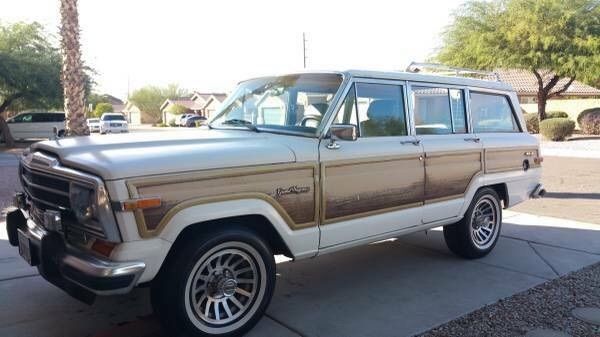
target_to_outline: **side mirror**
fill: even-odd
[[[349,124],[332,124],[329,131],[329,138],[330,140],[326,147],[331,150],[335,150],[340,148],[340,144],[335,141],[339,140],[352,141],[357,141],[357,129],[355,125]]]
[[[348,141],[357,141],[357,129],[355,125],[349,124],[332,124],[330,128],[330,138],[335,140],[336,139]]]

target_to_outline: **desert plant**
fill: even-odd
[[[586,109],[580,112],[577,118],[577,122],[580,126],[581,127],[582,126],[582,122],[584,117],[590,114],[596,115],[600,115],[600,107],[598,107],[594,108]]]
[[[173,127],[177,126],[175,119],[171,119],[168,124],[169,126]]]
[[[539,124],[540,133],[546,138],[553,141],[562,141],[573,133],[575,126],[575,122],[567,118],[554,118],[541,121]]]
[[[539,119],[537,114],[533,113],[526,113],[528,114],[524,114],[525,124],[526,122],[526,127],[529,132],[530,133],[535,134],[539,133]]]
[[[112,104],[108,103],[98,103],[94,109],[93,112],[93,116],[96,117],[101,117],[103,113],[112,112],[113,112],[113,108]]]
[[[580,124],[581,129],[582,133],[590,135],[600,135],[600,113],[595,114],[591,113],[584,116]]]
[[[566,112],[560,111],[551,111],[546,113],[546,117],[547,119],[554,118],[569,118],[568,114]]]

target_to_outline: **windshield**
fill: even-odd
[[[224,103],[221,110],[212,121],[211,127],[243,127],[254,131],[271,130],[293,131],[307,133],[315,133],[335,94],[338,90],[342,82],[342,76],[338,74],[299,74],[274,77],[268,77],[250,80],[240,83],[236,90]]]
[[[102,120],[117,120],[124,121],[125,119],[123,115],[104,115],[102,118]]]

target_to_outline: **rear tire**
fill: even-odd
[[[187,240],[174,255],[170,257],[161,271],[159,276],[152,284],[151,296],[154,310],[163,325],[164,330],[173,336],[239,336],[251,329],[261,318],[271,299],[275,285],[275,272],[276,268],[273,253],[265,241],[260,237],[252,232],[242,229],[233,228],[211,233],[204,233],[195,239]]]
[[[484,257],[492,251],[496,244],[500,235],[502,220],[502,209],[499,196],[496,191],[490,188],[481,188],[475,195],[462,220],[454,224],[450,225],[444,227],[444,236],[447,247],[455,254],[466,259],[474,259]]]

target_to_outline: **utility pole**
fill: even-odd
[[[306,48],[306,37],[305,32],[302,33],[303,43],[303,66],[305,70],[306,68],[307,63]]]

